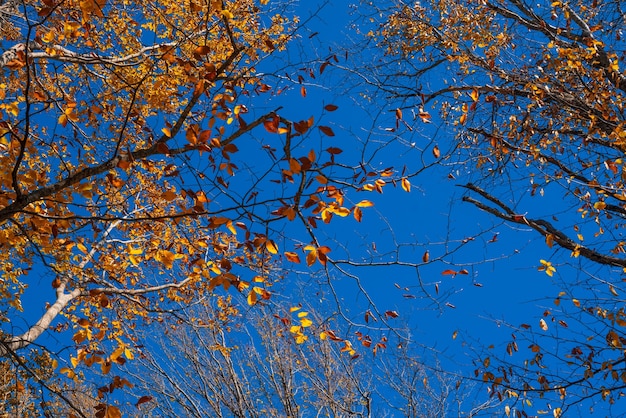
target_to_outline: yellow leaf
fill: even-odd
[[[308,327],[309,327],[314,323],[308,318],[303,318],[301,321],[301,326],[305,328]]]
[[[134,359],[134,355],[131,349],[127,348],[124,350],[124,354],[125,356],[128,360],[132,360]]]
[[[408,179],[406,178],[402,178],[401,182],[403,190],[406,192],[410,192],[411,188],[411,185]]]
[[[129,258],[130,262],[135,266],[139,265],[140,261],[141,260],[133,255],[130,255]]]
[[[370,207],[375,205],[371,202],[372,201],[367,200],[363,200],[356,204],[357,207]]]
[[[300,318],[305,317],[308,315],[308,312],[304,311],[302,312],[300,312],[296,315]]]
[[[268,252],[269,252],[272,254],[277,254],[278,252],[278,248],[275,242],[271,240],[267,240],[265,245]]]
[[[80,242],[76,244],[76,246],[81,252],[86,253],[88,252],[86,247],[81,243]]]
[[[253,291],[248,293],[247,302],[249,306],[252,306],[256,304],[257,300],[257,293]]]
[[[301,309],[301,307],[294,306],[296,307],[291,307],[290,309],[290,313],[296,312],[297,311]]]
[[[594,203],[594,208],[597,210],[602,210],[606,208],[606,203],[602,201],[599,201]]]
[[[223,9],[221,13],[225,18],[230,19],[234,18],[234,15],[229,11],[225,9]]]
[[[129,245],[128,248],[128,253],[131,255],[139,255],[143,253],[143,249],[141,248],[133,248],[133,247]]]
[[[348,216],[351,212],[348,208],[342,207],[341,207],[337,209],[333,209],[332,212],[342,217],[344,217]]]
[[[42,41],[46,43],[51,43],[55,40],[56,36],[56,34],[54,30],[50,30],[42,36]]]

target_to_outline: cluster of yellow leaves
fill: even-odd
[[[308,317],[308,312],[301,311],[297,313],[297,317],[299,322],[300,323],[292,325],[289,329],[290,333],[293,334],[295,340],[297,344],[301,344],[305,342],[309,337],[305,334],[305,329],[311,326],[313,323]],[[292,307],[289,312],[293,313],[298,311],[302,308],[298,307]]]
[[[541,266],[537,268],[540,271],[544,271],[548,276],[552,277],[555,272],[556,272],[556,268],[553,266],[551,262],[542,259],[540,262]]]

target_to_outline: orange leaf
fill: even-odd
[[[329,104],[324,107],[325,110],[330,112],[334,111],[338,109],[338,106],[337,106],[333,104]]]
[[[411,188],[411,185],[408,179],[406,178],[402,178],[401,183],[402,187],[405,192],[410,192]]]
[[[441,275],[456,275],[457,273],[456,271],[449,269],[442,271]]]
[[[440,156],[440,151],[438,146],[436,145],[435,145],[432,151],[433,155],[435,158],[439,158]]]
[[[424,111],[420,111],[418,115],[424,124],[425,123],[430,123],[431,121],[430,122],[431,117],[429,113]]]
[[[426,251],[423,255],[422,260],[425,264],[426,263],[429,261],[429,251]]]
[[[285,252],[284,254],[288,261],[296,263],[300,263],[300,259],[298,254],[294,252]]]
[[[473,89],[469,94],[473,101],[476,102],[477,102],[479,97],[479,93],[477,89]]]
[[[385,314],[388,317],[392,318],[396,318],[400,315],[395,311],[386,311]]]
[[[308,266],[312,266],[315,262],[317,259],[317,251],[315,250],[313,250],[309,252],[306,257],[306,262]]]

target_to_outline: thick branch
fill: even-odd
[[[57,290],[57,301],[51,306],[50,306],[36,324],[29,328],[24,334],[11,338],[0,346],[0,357],[5,357],[10,353],[27,346],[34,342],[44,331],[48,329],[52,322],[57,316],[72,300],[81,295],[81,289],[75,289],[69,293],[65,293],[65,286],[63,283]]]
[[[467,184],[464,187],[479,194],[498,207],[490,206],[469,196],[464,196],[462,201],[470,203],[482,210],[508,222],[528,226],[535,230],[545,237],[551,235],[554,243],[565,249],[575,252],[581,256],[600,264],[626,268],[626,259],[614,257],[583,246],[575,242],[561,231],[554,227],[551,223],[541,219],[530,219],[524,215],[516,214],[506,205],[484,190],[472,184]]]

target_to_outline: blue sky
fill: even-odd
[[[411,179],[413,188],[411,194],[387,187],[382,195],[367,195],[377,206],[365,210],[363,225],[348,219],[334,220],[328,236],[350,247],[352,256],[370,254],[374,241],[380,253],[392,248],[391,239],[404,245],[400,252],[402,260],[419,263],[425,250],[429,250],[431,260],[444,253],[448,241],[458,242],[469,237],[477,237],[456,253],[419,269],[419,277],[414,268],[386,267],[356,269],[362,286],[381,311],[396,310],[409,325],[411,339],[419,345],[436,348],[450,369],[468,374],[473,371],[470,361],[487,353],[506,358],[506,348],[514,331],[519,337],[520,352],[512,361],[519,361],[530,353],[519,327],[523,324],[531,325],[530,333],[566,336],[569,331],[557,321],[570,318],[558,313],[561,307],[573,317],[577,316],[568,298],[584,298],[587,291],[582,288],[563,297],[564,305],[556,307],[554,301],[561,291],[570,289],[564,284],[584,280],[581,269],[589,266],[565,252],[549,248],[541,237],[529,228],[504,224],[467,203],[460,202],[465,190],[458,186],[475,178],[475,174],[454,171],[444,162]],[[327,88],[308,88],[307,98],[288,95],[287,112],[321,108],[321,103],[331,102],[339,106],[339,111],[324,116],[324,123],[333,127],[338,136],[330,139],[323,137],[321,141],[343,147],[342,162],[361,157],[350,152],[354,143],[367,143],[367,151],[378,150],[370,162],[381,167],[393,166],[399,172],[406,165],[409,172],[434,161],[431,150],[435,142],[443,151],[450,147],[455,135],[449,130],[442,128],[434,110],[429,108],[434,122],[427,125],[411,118],[409,109],[404,109],[405,118],[414,131],[401,128],[393,134],[385,129],[396,126],[393,103],[369,103],[356,96],[337,95]],[[333,4],[318,11],[310,2],[298,7],[302,17],[315,12],[310,31],[315,33],[314,41],[302,40],[325,52],[328,44],[336,51],[348,46],[357,37],[345,26],[350,20],[348,4]],[[565,192],[556,185],[543,185],[544,193],[530,197],[531,184],[523,179],[513,186],[526,190],[518,203],[519,212],[537,218],[563,207]],[[336,288],[347,310],[358,319],[369,306],[367,299],[358,289],[354,280],[336,275]],[[418,283],[420,279],[433,296],[436,282],[439,286],[439,306],[424,299]],[[538,269],[541,259],[552,261],[557,269],[554,279]],[[600,403],[593,409],[619,415],[626,410],[619,403],[613,407]],[[467,268],[469,275],[441,275],[442,270]],[[494,183],[494,190],[507,195],[506,178]],[[341,80],[347,75],[337,68],[331,68],[328,77]],[[528,411],[549,410],[547,404],[539,401]],[[540,330],[539,320],[545,317],[549,328],[547,334]],[[350,56],[347,62],[338,63],[338,67],[368,58]],[[549,338],[543,341],[548,351],[559,342]],[[577,218],[560,219],[571,228]],[[583,404],[580,410],[583,417],[590,404]],[[347,197],[357,201],[362,198],[350,192]],[[383,256],[380,261],[390,261],[393,256]]]

